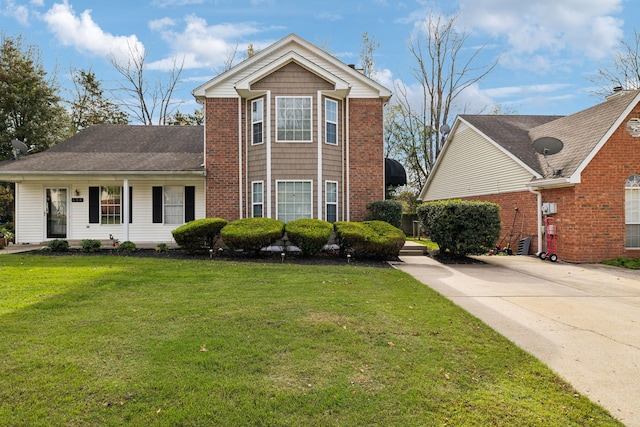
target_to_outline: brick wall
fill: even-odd
[[[632,113],[628,116],[587,166],[581,176],[581,183],[572,188],[543,191],[543,202],[558,202],[558,212],[556,216],[558,254],[561,259],[577,262],[596,262],[621,256],[640,257],[640,250],[625,250],[625,182],[631,175],[640,174],[640,138],[631,136],[626,129],[627,120],[632,117],[640,117],[640,106],[636,106]]]
[[[381,99],[349,99],[349,134],[350,214],[350,221],[360,221],[365,219],[366,213],[366,207],[370,202],[384,199],[384,160],[383,125],[383,107]]]
[[[206,122],[205,160],[207,172],[206,183],[206,217],[219,217],[231,221],[240,218],[239,205],[239,184],[238,129],[238,98],[207,98],[205,106]]]
[[[509,246],[515,254],[518,247],[519,240],[523,238],[530,237],[531,241],[529,249],[529,254],[535,254],[537,250],[537,195],[527,191],[487,195],[468,198],[466,200],[476,200],[495,203],[501,206],[500,214],[501,218],[501,232],[497,244],[503,247]]]

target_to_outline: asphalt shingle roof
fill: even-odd
[[[44,152],[22,156],[17,160],[0,162],[0,173],[69,172],[131,172],[204,171],[204,126],[145,126],[123,125],[95,125],[82,131]]]
[[[483,115],[463,115],[459,116],[541,175],[544,179],[553,177],[553,171],[547,165],[543,155],[536,153],[532,142],[542,137],[551,137],[559,139],[563,144],[563,148],[559,153],[547,156],[547,161],[556,169],[561,171],[561,176],[566,178],[573,175],[603,139],[638,95],[640,91],[625,91],[609,96],[605,102],[571,115],[565,116]]]

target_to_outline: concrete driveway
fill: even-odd
[[[609,410],[611,414],[627,425],[640,427],[640,272],[599,265],[543,261],[533,256],[477,256],[486,264],[443,265],[425,256],[401,256],[402,262],[393,265],[426,284],[485,322],[491,327],[545,363],[580,392]]]

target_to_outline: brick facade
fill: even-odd
[[[205,106],[206,117],[205,166],[207,171],[206,182],[206,217],[219,217],[231,221],[239,218],[240,210],[239,188],[240,182],[239,172],[238,113],[239,98],[207,98]]]
[[[580,184],[570,188],[543,191],[543,202],[558,202],[558,213],[554,216],[557,229],[557,244],[559,257],[564,260],[578,262],[596,262],[621,256],[634,257],[640,256],[640,250],[625,250],[625,182],[631,175],[640,174],[640,138],[631,136],[625,128],[630,117],[638,117],[640,113],[640,105],[637,105],[582,172]]]
[[[384,199],[384,160],[383,127],[383,104],[381,99],[349,99],[349,142],[348,158],[350,184],[349,197],[350,221],[363,221],[366,216],[366,207],[370,202]]]

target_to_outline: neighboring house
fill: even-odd
[[[289,35],[193,91],[193,95],[205,108],[205,127],[115,126],[97,126],[89,128],[47,151],[0,163],[0,181],[16,182],[16,243],[38,243],[56,238],[73,240],[114,238],[139,243],[172,241],[171,231],[189,220],[207,217],[220,217],[230,221],[246,217],[272,217],[286,222],[297,218],[308,217],[337,221],[357,221],[365,219],[367,203],[385,198],[385,162],[383,145],[383,107],[392,93],[362,73],[295,35]]]
[[[490,201],[501,205],[502,233],[499,243],[510,243],[513,251],[521,238],[532,237],[531,253],[547,252],[546,243],[550,237],[560,259],[575,262],[594,262],[621,256],[640,257],[640,91],[619,90],[608,97],[605,102],[575,114],[563,117],[545,116],[462,115],[458,117],[440,156],[419,198],[424,201],[447,199],[462,199]],[[534,151],[534,143],[542,138],[562,141],[562,149],[556,154],[545,156]],[[554,235],[546,236],[544,228],[546,218],[556,229]]]

